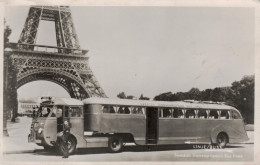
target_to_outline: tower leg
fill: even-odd
[[[4,107],[3,114],[3,136],[9,136],[7,128],[7,111]]]

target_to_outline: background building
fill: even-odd
[[[28,99],[19,99],[18,104],[18,114],[23,115],[31,115],[33,111],[33,109],[39,107],[40,103],[39,99],[37,98],[32,98]]]

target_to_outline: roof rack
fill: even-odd
[[[184,102],[193,103],[199,103],[201,101],[191,100],[183,100]]]
[[[201,101],[201,103],[212,104],[225,104],[225,102],[220,102],[206,101]]]
[[[199,103],[212,104],[225,104],[225,102],[218,102],[208,101],[204,101],[190,100],[183,100],[184,102],[191,103]]]

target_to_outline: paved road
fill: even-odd
[[[47,161],[61,161],[59,160],[68,161],[251,161],[253,158],[253,144],[245,144],[243,145],[232,145],[225,149],[193,149],[193,145],[189,145],[181,146],[182,145],[174,146],[163,146],[159,147],[149,150],[145,147],[137,146],[129,146],[125,148],[123,152],[119,153],[108,153],[106,149],[83,149],[79,150],[76,154],[70,156],[69,159],[64,160],[61,156],[56,156],[54,152],[48,152],[42,149],[38,149],[30,151],[26,150],[18,152],[9,152],[4,155],[4,159],[10,161],[10,160],[23,161]]]
[[[207,148],[203,145],[195,146],[197,145],[179,145],[163,146],[148,148],[144,146],[126,145],[122,153],[108,153],[106,149],[101,148],[95,149],[79,149],[76,154],[70,156],[69,159],[64,159],[60,156],[56,156],[55,152],[50,152],[43,150],[43,148],[31,143],[27,143],[27,135],[29,131],[29,126],[32,119],[24,118],[20,118],[19,123],[13,124],[8,125],[10,137],[4,139],[4,160],[11,161],[56,161],[253,161],[253,152],[254,144],[237,144],[229,145],[226,149]]]

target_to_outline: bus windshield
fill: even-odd
[[[37,117],[48,117],[51,112],[53,107],[51,106],[40,106],[40,107],[37,113]]]

